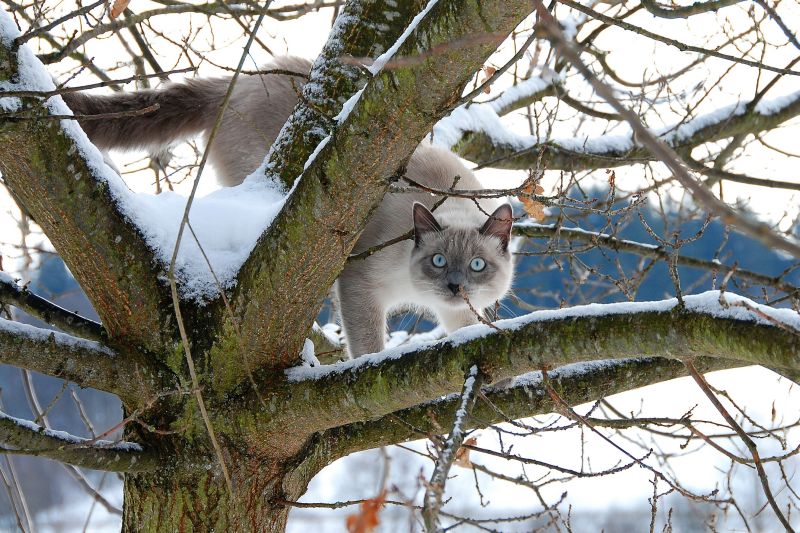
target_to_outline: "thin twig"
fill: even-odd
[[[233,486],[222,451],[206,409],[198,379],[188,337],[180,310],[180,299],[178,294],[175,273],[177,258],[184,230],[189,221],[189,213],[195,197],[201,176],[210,152],[209,148],[212,144],[219,130],[223,117],[231,98],[237,80],[255,37],[257,31],[264,19],[270,2],[268,0],[255,23],[242,52],[237,68],[230,80],[226,94],[219,108],[217,118],[208,138],[206,147],[199,165],[198,172],[189,195],[179,229],[171,260],[168,274],[174,309],[192,383],[194,393],[197,399],[200,411],[224,476],[229,493],[233,497]]]
[[[44,119],[51,120],[76,120],[83,121],[106,120],[124,117],[138,116],[148,114],[157,111],[161,105],[157,103],[143,108],[132,110],[99,114],[91,115],[59,115],[49,114],[45,115],[33,114],[22,114],[25,112],[9,112],[0,114],[0,118],[7,118],[17,120],[40,120]]]
[[[187,67],[166,71],[162,73],[140,74],[130,76],[126,78],[108,80],[86,85],[63,87],[53,90],[46,91],[24,90],[0,91],[3,96],[14,97],[40,97],[45,98],[57,95],[61,95],[69,93],[79,92],[91,89],[105,87],[116,84],[126,84],[132,82],[165,75],[192,72],[196,71],[197,67]]]
[[[699,373],[691,360],[689,359],[683,361],[691,376],[706,396],[731,427],[739,436],[752,455],[754,464],[765,495],[770,505],[781,523],[788,532],[795,532],[788,520],[779,507],[769,486],[768,478],[763,466],[756,444],[730,414],[713,392],[703,376]]]
[[[601,21],[675,47],[682,51],[694,52],[757,68],[788,75],[800,76],[800,72],[784,68],[764,64],[760,62],[737,57],[714,50],[686,44],[655,33],[634,25],[600,13],[573,0],[559,0],[560,3]]]

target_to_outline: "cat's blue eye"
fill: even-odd
[[[436,267],[440,268],[444,267],[447,263],[447,261],[444,255],[438,253],[432,256],[432,264]]]
[[[479,272],[483,270],[485,268],[486,264],[485,260],[479,257],[476,257],[471,260],[470,264],[470,268],[474,271]]]

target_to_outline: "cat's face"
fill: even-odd
[[[513,265],[508,246],[512,221],[511,207],[505,204],[495,211],[482,227],[467,228],[459,227],[442,227],[431,213],[423,205],[416,203],[414,209],[415,245],[411,255],[411,277],[415,285],[425,298],[425,303],[435,303],[466,309],[465,294],[476,311],[490,306],[503,297],[510,287],[513,274]]]

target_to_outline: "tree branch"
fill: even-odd
[[[59,95],[49,99],[19,98],[18,105],[33,114],[40,114],[43,120],[0,120],[0,171],[8,188],[42,228],[87,294],[107,330],[112,346],[132,342],[154,352],[171,345],[173,334],[167,286],[159,281],[158,262],[139,231],[121,212],[118,202],[112,194],[109,180],[116,179],[73,121],[49,121],[46,116],[69,114]],[[55,90],[51,82],[35,86],[22,86],[6,80],[42,80],[44,69],[26,45],[16,48],[7,35],[0,38],[0,80],[6,90]],[[10,21],[4,27],[14,27]],[[9,17],[3,11],[0,17]]]
[[[716,50],[704,48],[687,44],[680,41],[663,36],[626,22],[622,20],[602,14],[574,0],[559,0],[560,3],[602,22],[616,26],[653,40],[673,46],[679,50],[693,52],[760,69],[767,70],[781,74],[800,76],[800,71],[768,65],[755,61],[723,53]]]
[[[134,353],[118,354],[96,342],[78,338],[65,334],[7,320],[0,318],[0,362],[32,370],[71,381],[83,387],[89,387],[117,394],[127,406],[140,406],[157,397],[178,389],[178,379],[167,370],[158,366],[143,356]]]
[[[788,252],[800,258],[800,244],[796,240],[778,235],[766,224],[741,215],[738,211],[720,200],[705,186],[697,181],[690,175],[678,154],[663,140],[656,136],[645,127],[637,115],[618,100],[612,89],[598,79],[594,74],[582,61],[572,42],[565,39],[558,23],[547,10],[540,0],[533,0],[543,25],[547,30],[552,44],[581,74],[592,87],[596,93],[624,117],[641,144],[645,147],[673,173],[676,180],[691,193],[694,199],[714,214],[721,217],[725,223],[737,227],[740,231],[758,239],[769,246]],[[800,110],[800,92],[795,92],[789,103],[784,100],[766,107],[766,111],[769,115],[794,107]],[[704,129],[702,123],[696,124],[688,131],[678,127],[672,135],[679,137],[693,137],[695,128]],[[741,113],[745,116],[753,119],[752,112],[759,116],[756,105],[748,105],[743,108],[734,107],[731,111]],[[754,100],[758,99],[763,95],[762,91]]]
[[[712,177],[705,184],[710,185],[720,180],[723,180],[762,187],[792,190],[800,191],[800,182],[795,182],[763,178],[757,178],[741,174],[730,172],[716,168],[707,167],[701,162],[691,159],[687,159],[687,163],[694,170],[700,173]]]
[[[437,136],[447,144],[453,142],[453,149],[463,157],[481,166],[508,169],[527,169],[542,164],[546,169],[575,171],[615,167],[658,160],[652,153],[629,138],[618,136],[600,136],[578,140],[539,139],[521,136],[509,143],[508,136],[515,137],[513,133],[506,131],[502,138],[492,136],[493,130],[481,127],[487,120],[468,120],[472,117],[479,118],[487,116],[486,104],[474,104],[470,109],[460,108],[453,116],[440,122],[434,131],[434,141]],[[731,106],[728,113],[721,112],[700,116],[687,121],[676,129],[663,128],[669,132],[660,137],[676,150],[688,151],[697,146],[736,135],[756,134],[762,131],[772,129],[800,114],[800,92],[771,106],[762,106],[746,111],[748,101]],[[496,127],[506,129],[497,121]]]
[[[657,17],[670,19],[687,18],[693,15],[710,11],[715,11],[739,3],[743,0],[710,0],[703,2],[697,1],[690,5],[684,6],[680,6],[664,7],[655,0],[641,0],[642,4],[648,12]]]
[[[137,472],[157,469],[161,465],[154,454],[146,452],[137,443],[101,441],[95,442],[63,432],[44,428],[32,422],[16,418],[0,412],[0,452],[45,457],[77,466],[107,471],[128,472]]]
[[[427,437],[441,431],[441,421],[453,419],[459,406],[460,394],[454,393],[439,399],[387,414],[376,419],[344,425],[317,434],[310,445],[307,461],[323,465],[355,452]],[[676,360],[661,358],[638,358],[590,363],[571,364],[548,372],[551,384],[571,406],[599,400],[618,393],[688,375],[685,364]],[[536,371],[517,377],[507,387],[483,386],[465,429],[470,430],[485,428],[492,424],[555,412],[557,408],[541,380],[541,372]],[[725,359],[699,358],[694,362],[702,373],[741,366],[738,362]]]
[[[103,342],[107,341],[106,334],[102,325],[63,308],[31,292],[25,287],[19,286],[10,276],[0,271],[0,302],[10,304],[68,333],[88,339]]]
[[[71,39],[57,51],[41,55],[40,59],[47,64],[55,63],[70,55],[84,44],[94,38],[148,21],[152,18],[158,16],[196,13],[211,16],[233,14],[237,16],[258,16],[262,10],[257,5],[237,4],[237,8],[220,1],[203,4],[187,3],[172,3],[163,7],[145,11],[122,18],[118,18],[111,21],[96,25],[90,29]],[[280,20],[287,18],[284,14],[293,6],[285,6],[280,8],[266,10],[267,16]]]
[[[459,398],[459,404],[454,416],[453,426],[447,439],[444,443],[439,452],[432,475],[425,492],[423,514],[426,530],[430,532],[437,531],[439,522],[438,518],[449,471],[466,436],[467,426],[474,405],[482,383],[482,377],[477,366],[473,365],[469,371]]]
[[[236,415],[261,432],[287,434],[287,427],[304,435],[361,420],[377,418],[460,390],[465,370],[475,363],[493,381],[513,377],[529,371],[577,362],[636,357],[712,357],[736,360],[743,364],[757,364],[782,368],[800,368],[796,354],[800,346],[800,320],[792,310],[776,310],[755,304],[734,295],[713,291],[699,295],[684,297],[685,307],[681,308],[675,299],[662,301],[581,306],[561,310],[543,311],[494,323],[501,333],[485,325],[473,326],[439,342],[390,350],[335,365],[313,368],[298,368],[287,371],[289,383],[262,393],[269,403],[269,412],[258,412],[253,395],[240,401],[253,404],[252,410],[238,406]],[[315,414],[298,420],[295,414],[299,408]],[[323,410],[313,408],[323,404],[328,407]]]
[[[725,408],[711,389],[711,388],[695,367],[691,360],[686,360],[684,363],[695,381],[703,392],[726,421],[741,439],[750,452],[760,481],[765,495],[770,505],[781,523],[785,528],[787,532],[794,533],[794,530],[778,505],[770,488],[766,472],[764,469],[757,446],[753,440],[734,418],[730,414]]]
[[[291,187],[297,177],[303,174],[305,163],[334,126],[332,118],[338,114],[345,102],[366,85],[370,74],[361,65],[344,59],[366,57],[388,48],[397,40],[416,14],[424,7],[425,1],[415,1],[398,4],[391,0],[365,0],[347,2],[338,17],[328,40],[312,68],[308,83],[303,86],[302,96],[278,137],[273,144],[265,160],[267,178],[283,181],[285,187]],[[392,13],[392,21],[390,25],[385,24],[387,10]]]

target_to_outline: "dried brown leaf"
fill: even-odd
[[[464,441],[463,445],[458,450],[453,464],[465,468],[472,468],[472,464],[470,460],[469,455],[470,450],[464,447],[464,445],[471,445],[473,446],[477,444],[477,437],[470,437]]]
[[[384,489],[379,495],[374,498],[366,500],[360,504],[360,508],[358,514],[348,515],[346,519],[346,526],[349,533],[371,533],[380,523],[379,513],[383,506],[386,500],[386,490]]]
[[[544,205],[535,199],[533,196],[545,192],[543,188],[534,182],[530,182],[522,191],[518,199],[522,203],[525,210],[529,216],[538,222],[543,221],[546,217],[544,210]]]
[[[490,77],[494,75],[497,69],[491,66],[484,66],[483,69],[484,77],[481,83],[485,83]],[[482,91],[486,94],[488,94],[492,91],[490,85],[485,86]]]
[[[610,187],[612,188],[615,186],[615,182],[616,178],[615,171],[607,168],[606,172],[608,176],[608,182]]]

